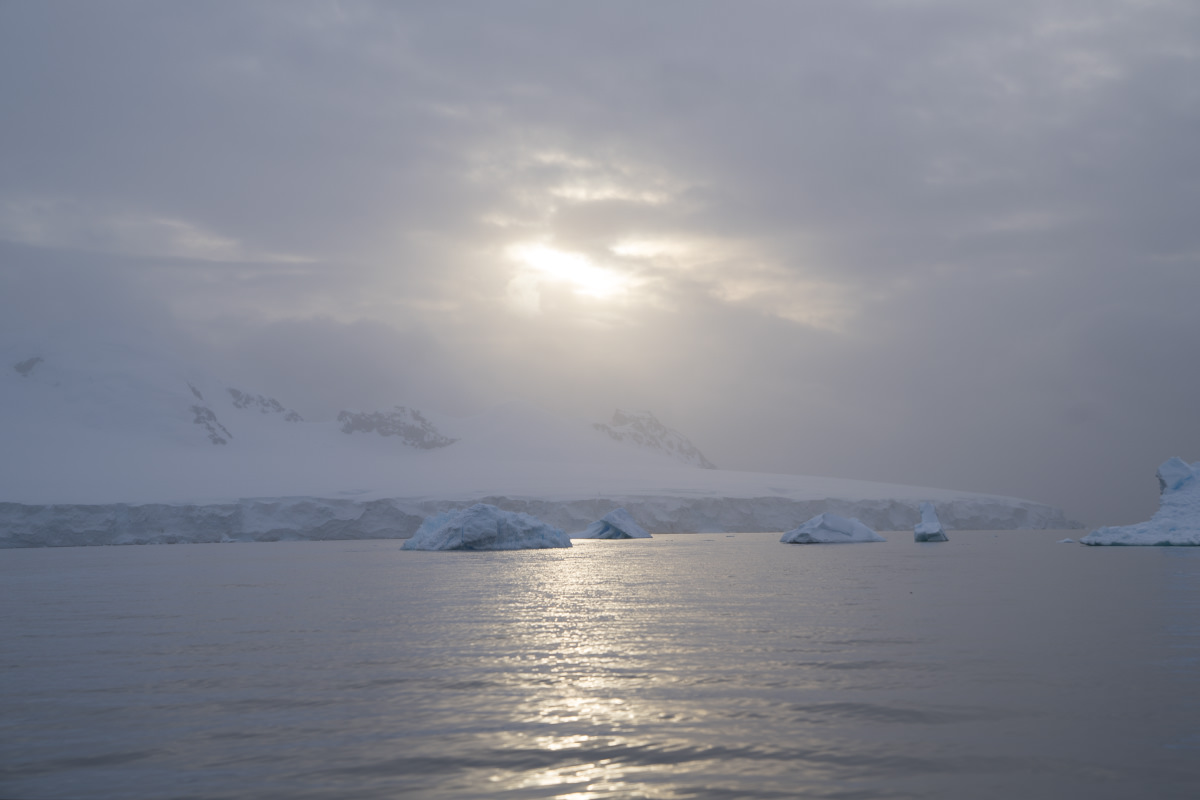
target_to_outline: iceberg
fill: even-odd
[[[590,524],[582,533],[573,534],[571,538],[590,539],[621,539],[652,538],[650,534],[636,523],[628,511],[624,508],[619,508],[607,514],[599,520]]]
[[[886,540],[857,519],[844,517],[826,512],[813,517],[799,527],[783,534],[780,541],[784,543],[797,543],[801,544],[826,543],[881,542]]]
[[[923,501],[920,505],[921,521],[914,528],[914,541],[919,542],[945,542],[949,540],[939,520],[933,502]]]
[[[506,550],[572,547],[570,539],[565,532],[547,524],[528,514],[505,511],[489,504],[478,503],[466,509],[443,512],[426,519],[410,539],[401,548],[408,550]]]
[[[1100,528],[1081,538],[1080,542],[1087,545],[1142,546],[1200,546],[1200,461],[1190,464],[1177,457],[1168,460],[1158,467],[1157,475],[1160,486],[1160,508],[1149,521],[1127,526]]]

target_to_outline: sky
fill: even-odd
[[[771,2],[20,2],[0,0],[0,315],[7,337],[72,324],[96,337],[132,328],[178,342],[184,352],[312,417],[399,404],[464,415],[513,399],[596,422],[620,408],[652,411],[724,469],[827,475],[1011,495],[1053,504],[1089,525],[1137,522],[1158,507],[1154,467],[1171,455],[1200,461],[1200,6],[1191,0]]]

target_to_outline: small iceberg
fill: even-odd
[[[914,527],[914,538],[916,542],[946,542],[948,539],[937,515],[933,502],[925,501],[920,503],[921,522]]]
[[[573,546],[566,532],[547,524],[528,514],[505,511],[489,504],[476,504],[468,508],[445,512],[427,518],[412,537],[401,546],[404,550],[504,550],[561,548]]]
[[[857,519],[844,517],[826,512],[812,518],[799,527],[783,534],[780,541],[784,543],[797,543],[801,544],[828,543],[882,542],[886,540]]]
[[[1179,458],[1171,458],[1158,467],[1157,474],[1160,486],[1160,508],[1149,521],[1127,526],[1100,528],[1081,538],[1080,543],[1087,545],[1140,546],[1200,546],[1200,462],[1189,464]]]
[[[1071,538],[1063,538],[1065,539],[1058,540],[1057,543],[1066,544],[1075,543],[1075,540]]]
[[[629,539],[652,538],[650,534],[637,524],[627,510],[623,508],[619,508],[607,514],[599,520],[590,524],[582,533],[572,534],[571,538],[586,539]]]

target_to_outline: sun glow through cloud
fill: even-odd
[[[631,280],[615,271],[598,265],[585,255],[559,250],[540,244],[523,244],[510,247],[507,251],[508,256],[521,266],[521,273],[518,278],[526,282],[530,280],[559,282],[569,285],[576,294],[602,299],[608,299],[628,289]]]

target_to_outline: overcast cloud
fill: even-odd
[[[0,3],[0,257],[8,331],[84,316],[95,331],[139,321],[248,384],[318,416],[343,407],[406,403],[457,414],[518,398],[587,419],[605,419],[616,406],[652,410],[725,468],[822,474],[1016,495],[1057,505],[1090,524],[1144,520],[1156,507],[1155,465],[1171,455],[1200,460],[1200,6],[1193,1],[885,2]]]

